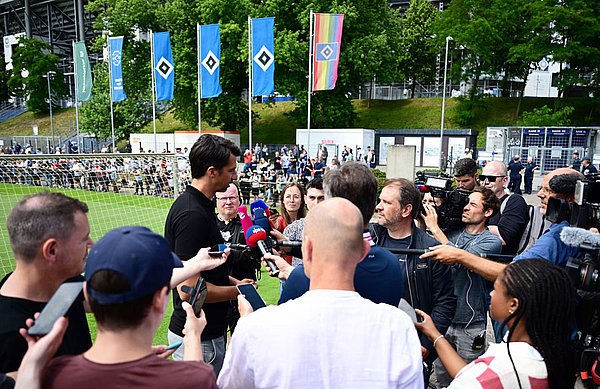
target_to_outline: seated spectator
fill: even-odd
[[[431,339],[440,358],[453,380],[448,388],[513,388],[522,387],[559,389],[573,387],[575,376],[573,366],[574,355],[571,351],[571,337],[575,311],[575,291],[565,271],[548,261],[536,258],[517,261],[505,267],[494,283],[490,307],[491,315],[509,329],[505,339],[506,343],[494,344],[479,358],[467,365],[435,327],[431,318],[422,311],[417,311],[423,318],[422,322],[414,324]]]
[[[354,289],[353,279],[356,266],[368,253],[370,246],[362,237],[364,225],[360,210],[346,199],[334,198],[317,205],[308,215],[304,230],[303,249],[306,275],[310,277],[310,290],[302,296],[281,306],[271,306],[252,313],[248,302],[242,297],[238,298],[242,317],[231,340],[218,381],[219,388],[353,388],[376,387],[422,388],[422,366],[418,337],[407,315],[395,307],[384,304],[376,304],[359,296]],[[285,335],[273,338],[273,333],[264,328],[285,329]]]

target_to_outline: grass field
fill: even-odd
[[[84,190],[73,190],[9,184],[0,184],[0,216],[4,224],[10,211],[23,195],[27,194],[36,193],[44,189],[58,191],[87,203],[89,207],[88,217],[91,228],[91,235],[95,242],[108,231],[117,227],[129,225],[143,225],[162,235],[167,214],[173,200],[162,198],[113,193],[96,192]],[[0,231],[0,277],[14,269],[15,262],[11,251],[7,232],[5,226]],[[261,278],[258,282],[259,292],[268,304],[276,304],[279,297],[279,281],[262,272]],[[167,331],[172,309],[172,302],[170,302],[164,319],[156,333],[154,344],[167,344]],[[88,320],[93,338],[96,333],[96,327],[93,315],[88,314]]]

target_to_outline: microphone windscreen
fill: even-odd
[[[266,232],[263,228],[259,227],[260,226],[252,225],[248,230],[245,235],[247,244],[252,247],[256,246],[258,241],[260,240],[264,241],[267,237]]]
[[[257,208],[256,210],[255,208],[254,221],[255,225],[261,227],[266,231],[270,231],[271,229],[270,221],[268,217],[265,214],[264,210],[261,208]]]
[[[262,209],[266,215],[269,208],[268,206],[263,200],[259,199],[251,203],[250,206],[251,213],[255,218],[256,214],[257,213],[255,213],[257,209]]]
[[[566,245],[574,247],[579,247],[583,245],[591,246],[595,248],[600,248],[600,233],[595,233],[585,229],[574,227],[564,227],[561,232],[560,237],[561,239]]]
[[[238,212],[240,219],[243,231],[245,237],[249,228],[253,226],[253,222],[248,212],[248,208],[245,206],[241,206],[238,208]]]

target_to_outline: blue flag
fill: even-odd
[[[156,93],[156,101],[169,100],[173,100],[174,82],[174,68],[169,33],[167,30],[166,32],[153,33],[154,51],[154,64]]]
[[[220,28],[218,24],[212,24],[210,25],[202,25],[200,28],[200,50],[201,72],[201,94],[203,98],[218,97],[222,91],[219,80],[220,70]]]
[[[252,19],[252,48],[253,53],[252,70],[253,82],[252,87],[254,96],[270,95],[274,93],[274,18],[269,16],[268,18]]]
[[[122,56],[123,36],[118,37],[109,37],[109,48],[110,56],[111,76],[112,100],[114,102],[124,100],[126,96],[123,86],[122,65]]]

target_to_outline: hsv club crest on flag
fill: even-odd
[[[313,91],[322,90],[330,90],[335,88],[338,74],[338,68],[344,14],[329,14],[315,13],[313,53]]]
[[[274,17],[268,17],[266,18],[252,19],[252,53],[253,57],[252,70],[252,83],[253,96],[257,96],[270,95],[274,93]]]
[[[220,96],[222,90],[219,79],[220,75],[220,29],[219,24],[212,24],[210,25],[204,25],[200,26],[200,50],[201,72],[201,90],[202,98],[208,98]]]
[[[123,36],[117,37],[110,37],[108,42],[110,56],[111,76],[112,100],[114,102],[125,100],[126,96],[123,86],[122,63],[122,56]]]
[[[169,31],[165,32],[153,33],[154,55],[154,66],[156,90],[156,101],[169,100],[173,100],[174,82],[174,71],[173,58],[171,48]]]

